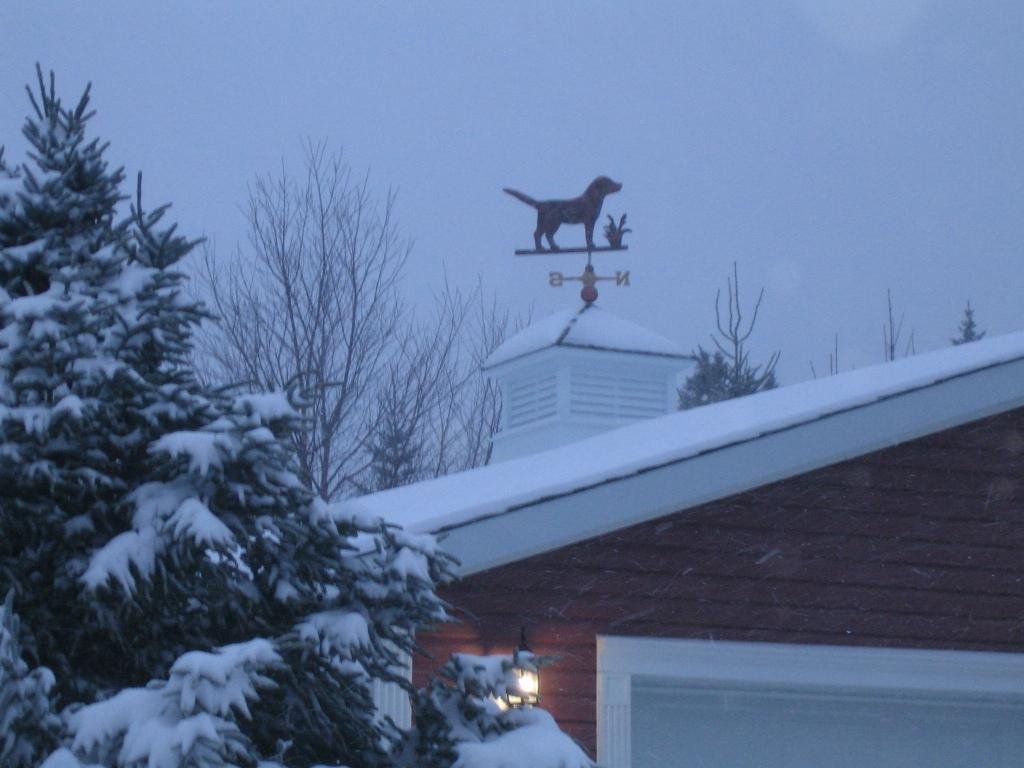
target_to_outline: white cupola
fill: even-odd
[[[693,365],[692,357],[673,341],[611,314],[591,303],[577,309],[560,312],[533,324],[501,344],[485,361],[483,370],[499,387],[503,403],[500,429],[492,438],[492,461],[500,461],[564,445],[633,422],[666,414],[677,409],[677,389],[679,376]]]

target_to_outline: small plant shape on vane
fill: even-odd
[[[633,231],[625,225],[627,214],[622,214],[617,225],[612,215],[607,214],[608,222],[604,228],[604,235],[609,244],[613,248],[618,248],[622,247],[622,241],[625,234]]]

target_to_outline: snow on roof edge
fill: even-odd
[[[556,449],[342,502],[353,511],[379,516],[416,532],[438,532],[663,465],[685,460],[716,449],[946,381],[967,374],[1024,359],[1024,332],[1017,332],[833,376],[805,382],[633,424]]]

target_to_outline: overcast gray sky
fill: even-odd
[[[810,361],[825,369],[834,331],[839,333],[842,368],[878,362],[887,286],[915,332],[918,352],[946,345],[968,297],[990,334],[1024,328],[1024,4],[1018,0],[693,0],[660,3],[476,2],[412,3],[62,3],[5,1],[0,7],[0,140],[16,160],[24,150],[19,130],[28,106],[23,86],[34,77],[34,61],[54,69],[66,101],[92,80],[97,131],[111,141],[111,159],[145,175],[149,202],[171,201],[182,226],[228,250],[245,237],[241,209],[251,176],[297,161],[304,136],[343,147],[355,169],[370,169],[378,190],[397,187],[402,231],[416,241],[407,286],[412,297],[426,297],[444,269],[468,287],[480,277],[514,309],[544,314],[577,302],[573,288],[548,288],[547,270],[579,271],[580,258],[514,259],[512,250],[531,244],[533,212],[499,191],[508,184],[540,198],[576,195],[598,173],[623,181],[624,191],[606,200],[605,213],[629,213],[631,251],[595,259],[599,272],[631,269],[632,288],[602,288],[601,305],[691,346],[708,341],[715,292],[737,260],[748,297],[762,284],[768,291],[754,347],[781,349],[783,381],[807,378]],[[563,246],[582,240],[581,227],[561,231]]]

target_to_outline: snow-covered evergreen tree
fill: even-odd
[[[38,94],[31,94],[34,111],[23,131],[32,148],[31,163],[23,164],[13,203],[0,208],[0,489],[0,573],[15,587],[21,616],[28,626],[23,638],[28,659],[54,669],[60,684],[74,687],[75,679],[55,631],[82,618],[72,608],[85,548],[79,544],[82,526],[110,514],[122,488],[99,413],[104,409],[104,382],[118,363],[104,349],[103,336],[110,324],[112,309],[107,285],[119,272],[118,244],[124,230],[114,224],[114,208],[119,199],[120,171],[109,171],[98,141],[86,142],[84,131],[88,118],[88,89],[75,109],[65,110],[56,96],[52,76],[47,89],[40,70]]]
[[[512,655],[479,656],[468,654],[454,654],[435,679],[417,694],[414,726],[396,759],[401,766],[420,768],[592,768],[594,764],[580,747],[559,728],[551,715],[539,707],[509,708],[500,703],[508,692],[518,690]],[[522,664],[541,663],[536,657],[522,653],[516,661]]]
[[[19,640],[19,621],[13,610],[14,591],[10,590],[0,609],[0,766],[7,768],[30,768],[37,765],[55,744],[60,722],[51,710],[50,693],[54,683],[53,673],[45,668],[30,669],[22,658]]]
[[[952,345],[959,345],[980,340],[985,336],[985,331],[978,331],[975,319],[973,309],[968,301],[964,312],[964,316],[960,324],[958,336],[951,339]]]
[[[25,130],[34,150],[21,169],[13,202],[0,210],[0,590],[13,585],[22,618],[26,659],[54,670],[59,703],[102,707],[116,691],[148,685],[171,692],[183,659],[268,638],[276,658],[251,720],[218,714],[228,725],[212,727],[203,760],[154,765],[244,765],[273,755],[294,766],[343,763],[356,768],[383,766],[397,733],[380,725],[371,706],[370,678],[403,682],[401,656],[413,651],[415,630],[446,615],[433,585],[447,578],[449,562],[430,537],[415,536],[326,504],[301,483],[287,435],[300,426],[297,393],[235,395],[202,387],[190,366],[191,334],[204,315],[203,307],[186,299],[177,265],[195,245],[162,223],[166,208],[144,212],[138,191],[129,222],[115,223],[122,173],[108,170],[100,143],[86,140],[89,90],[74,109],[65,109],[41,75]],[[87,744],[69,709],[74,742],[52,759],[100,761],[107,765],[140,766],[131,725]],[[183,722],[201,711],[183,702],[153,715],[153,723]],[[195,687],[182,682],[181,697]]]
[[[239,721],[251,719],[250,706],[259,699],[259,692],[275,685],[267,673],[282,667],[281,658],[268,640],[255,640],[219,649],[214,652],[189,652],[172,664],[168,680],[151,681],[146,687],[126,689],[103,701],[69,711],[66,718],[71,744],[50,756],[42,768],[89,765],[145,766],[149,768],[214,768],[255,765],[253,745],[238,726]]]

